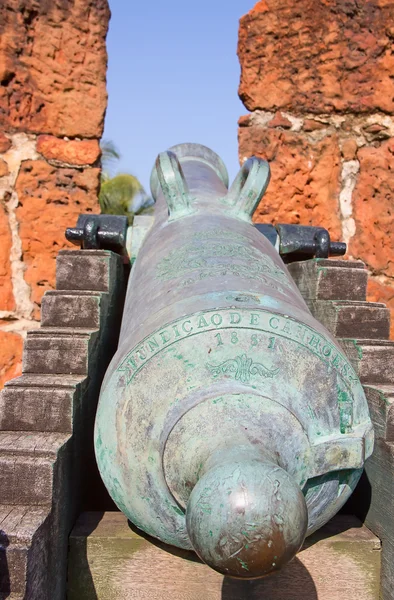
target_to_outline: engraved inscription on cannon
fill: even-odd
[[[297,553],[305,537],[328,521],[346,501],[360,477],[364,461],[372,453],[373,433],[361,382],[333,337],[313,318],[275,248],[251,225],[251,217],[267,186],[270,172],[266,162],[255,158],[247,160],[229,191],[226,169],[217,155],[201,145],[183,144],[159,155],[152,173],[151,188],[156,201],[155,218],[133,266],[129,282],[118,350],[109,368],[102,387],[96,421],[95,446],[100,473],[115,503],[137,527],[162,541],[181,548],[192,549],[211,567],[228,576],[251,578],[264,576],[282,567]]]

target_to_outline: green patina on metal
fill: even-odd
[[[331,368],[336,369],[347,385],[358,384],[359,382],[353,368],[338,347],[333,345],[331,341],[315,330],[288,317],[258,309],[250,310],[245,313],[244,308],[237,311],[221,310],[200,312],[183,319],[168,323],[161,329],[148,336],[126,355],[117,368],[118,372],[126,372],[128,385],[144,364],[163,349],[167,348],[181,339],[193,337],[207,330],[242,329],[256,329],[262,332],[269,332],[276,337],[291,340],[319,357]]]
[[[338,402],[340,417],[340,430],[343,434],[352,432],[353,418],[353,400],[347,391],[342,389],[338,386]]]
[[[218,365],[207,364],[207,367],[214,377],[218,376],[222,373],[228,373],[233,375],[236,380],[239,380],[244,383],[249,383],[251,376],[258,375],[262,377],[273,377],[278,373],[279,369],[269,369],[262,364],[253,362],[252,358],[246,357],[248,355],[244,354],[231,359],[229,359]]]
[[[274,247],[249,223],[269,181],[269,168],[266,162],[252,157],[244,166],[228,192],[226,167],[211,150],[187,143],[159,156],[151,180],[152,193],[157,200],[154,221],[141,245],[130,277],[118,349],[103,382],[96,419],[95,444],[98,465],[104,482],[117,505],[137,527],[162,541],[184,549],[194,549],[206,563],[224,575],[248,578],[263,576],[281,568],[295,555],[307,535],[330,519],[347,499],[361,474],[362,462],[372,453],[373,437],[365,394],[353,368],[333,337],[313,318]]]
[[[363,351],[362,347],[358,345],[356,340],[352,340],[352,342],[357,352],[358,359],[361,360],[362,360],[363,356]]]
[[[188,278],[182,281],[182,286],[189,285],[208,278],[224,277],[230,274],[246,279],[258,279],[269,285],[271,279],[278,283],[285,288],[289,288],[290,284],[288,278],[283,270],[278,268],[268,256],[263,256],[253,248],[232,242],[216,242],[204,240],[201,244],[186,244],[181,249],[173,250],[157,264],[157,278],[164,281],[183,277],[187,272]],[[236,258],[238,262],[220,262],[215,259],[219,258]]]
[[[376,389],[379,396],[379,398],[381,401],[386,406],[391,406],[391,402],[384,392],[376,388],[374,389]]]
[[[241,564],[242,568],[248,571],[249,571],[249,569],[247,565],[244,561],[239,558],[236,560],[239,560],[240,564]],[[245,546],[245,549],[248,549],[249,546]]]

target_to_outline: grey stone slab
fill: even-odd
[[[80,388],[62,387],[33,387],[7,386],[0,395],[0,430],[11,431],[39,431],[71,433],[72,429],[73,407],[77,403],[81,392]]]
[[[377,386],[394,384],[394,342],[385,340],[345,339],[339,339],[339,341],[361,381],[364,385],[375,385]]]
[[[83,503],[102,501],[103,487],[98,481],[92,442],[95,411],[101,381],[116,346],[124,295],[124,271],[121,257],[105,251],[63,251],[58,258],[58,279],[65,291],[50,292],[44,303],[44,327],[28,334],[25,346],[24,375],[7,383],[0,397],[0,427],[9,429],[0,433],[0,531],[0,599],[65,600],[68,534]],[[27,528],[28,517],[31,521]]]
[[[394,443],[394,386],[382,386],[384,385],[378,387],[364,386],[364,390],[367,398],[371,417],[374,427],[376,438],[382,438],[387,442]]]
[[[375,444],[374,453],[367,462],[365,467],[369,488],[370,497],[368,510],[365,519],[365,524],[382,540],[382,562],[381,585],[381,600],[393,600],[394,564],[394,505],[393,501],[394,493],[394,444],[378,438]]]
[[[47,565],[47,554],[43,545],[45,538],[48,534],[49,528],[49,509],[45,507],[35,507],[20,505],[0,505],[0,559],[2,567],[0,582],[0,599],[22,598],[26,599],[37,600],[41,597],[42,587],[42,580],[46,576],[39,573],[45,573]],[[30,580],[26,590],[26,579]]]
[[[56,282],[56,289],[61,290],[86,290],[107,292],[113,285],[112,277],[116,276],[115,272],[119,262],[119,257],[108,251],[94,250],[63,250],[59,252],[57,259]]]
[[[107,294],[100,294],[92,292],[86,292],[82,294],[70,293],[54,291],[56,292],[47,292],[42,299],[41,312],[41,323],[42,327],[60,327],[83,328],[98,328],[100,325],[100,316],[102,309],[101,303],[108,301]]]
[[[360,301],[334,301],[310,300],[307,303],[314,317],[324,325],[334,336],[344,338],[350,338],[350,337],[370,339],[388,339],[390,332],[390,312],[383,303],[371,303]]]
[[[295,262],[287,265],[290,273],[304,298],[314,300],[352,300],[365,301],[368,274],[362,261],[351,261],[324,259],[314,259],[309,261]]]
[[[70,437],[59,434],[47,433],[15,432],[0,432],[0,479],[1,499],[2,503],[11,505],[18,504],[46,505],[50,506],[52,501],[53,476],[54,466],[59,454],[64,448]]]
[[[93,347],[97,339],[97,334],[82,332],[68,332],[60,333],[55,331],[51,332],[47,330],[36,330],[29,333],[25,342],[23,356],[23,373],[34,373],[73,374],[86,375],[88,371],[88,366],[89,352],[93,352]]]
[[[9,388],[18,387],[26,388],[27,387],[40,387],[44,388],[51,387],[73,389],[78,385],[82,384],[86,379],[85,375],[63,374],[34,374],[26,373],[5,383],[5,389]]]

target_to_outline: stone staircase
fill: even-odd
[[[91,512],[105,504],[97,495],[102,492],[94,465],[92,431],[101,378],[115,348],[122,304],[122,265],[119,257],[104,251],[64,251],[59,254],[57,265],[57,290],[46,294],[43,300],[41,329],[29,334],[25,346],[23,376],[8,383],[0,398],[0,599],[65,599],[68,537],[79,514],[83,511],[70,537],[68,600],[157,600],[329,600],[392,600],[394,575],[394,518],[392,504],[394,493],[394,387],[392,361],[394,344],[388,340],[390,315],[384,305],[366,302],[367,273],[362,263],[321,259],[288,265],[289,269],[313,313],[339,340],[364,384],[377,436],[376,450],[366,466],[367,477],[355,495],[356,514],[366,523],[340,515],[306,542],[303,550],[284,572],[261,582],[236,582],[217,575],[192,555],[168,548],[130,529],[124,516],[116,512]],[[360,508],[367,495],[364,511]]]
[[[367,522],[369,529],[353,516],[339,515],[310,538],[296,558],[282,572],[266,580],[241,582],[222,577],[198,561],[194,555],[169,548],[130,528],[125,517],[120,513],[98,513],[89,512],[81,515],[70,537],[68,600],[108,600],[114,598],[125,600],[333,600],[393,600],[394,595],[388,584],[391,557],[389,545],[383,542],[383,558],[381,554],[380,532],[370,513]],[[394,350],[393,342],[388,341],[390,324],[389,311],[383,304],[366,302],[367,272],[362,262],[317,259],[288,265],[289,270],[312,312],[339,340],[365,386],[378,439],[382,436],[388,441],[394,433],[394,392],[391,362]],[[393,484],[385,490],[386,496],[394,492],[394,470],[388,466],[387,477]],[[377,453],[376,449],[369,465],[376,461]],[[383,562],[382,574],[380,568],[381,558]],[[361,487],[357,494],[363,494]],[[383,512],[379,517],[384,521]]]
[[[79,512],[87,505],[94,505],[93,496],[103,494],[93,456],[93,426],[98,394],[103,374],[116,347],[123,297],[124,278],[122,261],[116,254],[104,251],[61,251],[57,259],[57,290],[46,293],[43,299],[41,328],[28,334],[24,349],[22,376],[9,382],[0,397],[0,599],[55,600],[65,598],[68,536]]]
[[[349,510],[360,517],[365,524],[382,542],[380,595],[375,597],[381,600],[393,600],[394,596],[394,410],[394,342],[388,340],[390,323],[389,310],[382,304],[366,302],[367,272],[362,262],[317,259],[312,261],[290,264],[288,268],[314,316],[330,330],[338,339],[363,384],[375,430],[375,446],[373,454],[367,462],[364,475],[348,506]]]

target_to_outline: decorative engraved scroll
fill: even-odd
[[[279,369],[270,369],[259,363],[254,363],[252,359],[243,354],[232,359],[229,359],[218,365],[207,364],[208,368],[215,377],[221,374],[220,373],[233,375],[235,379],[240,381],[243,383],[248,383],[252,375],[259,375],[265,378],[273,378],[278,373]]]

